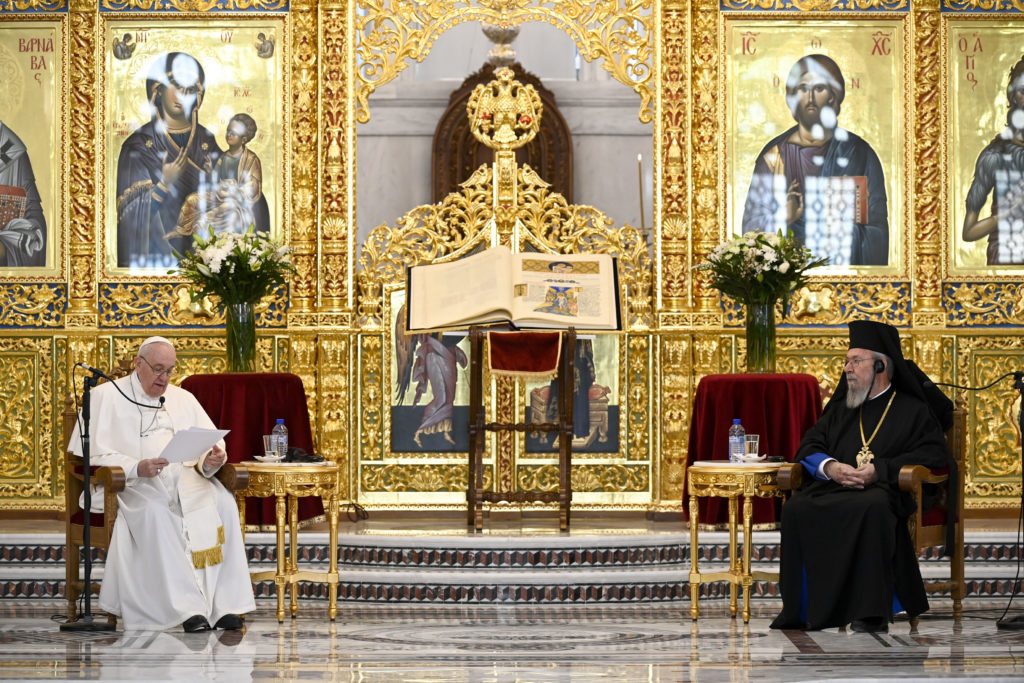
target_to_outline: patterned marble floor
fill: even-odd
[[[958,623],[938,603],[913,634],[905,621],[895,623],[888,634],[873,635],[831,630],[810,633],[772,631],[767,626],[779,605],[759,600],[749,626],[729,617],[726,601],[702,601],[702,617],[696,623],[689,618],[688,604],[574,607],[342,605],[336,622],[329,622],[323,601],[301,603],[298,617],[278,625],[272,601],[261,601],[242,632],[187,634],[180,632],[69,633],[58,630],[65,604],[60,601],[4,601],[0,606],[0,680],[235,681],[275,680],[492,682],[533,681],[699,681],[928,680],[943,678],[1024,681],[1024,631],[998,630],[995,623],[1007,605],[1005,600],[967,600],[965,617]],[[1024,614],[1024,602],[1017,601],[1011,614]]]

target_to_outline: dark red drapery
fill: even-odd
[[[296,375],[288,373],[224,373],[190,376],[184,379],[181,386],[195,395],[217,428],[232,430],[225,438],[229,462],[240,462],[253,459],[254,455],[263,453],[262,435],[270,433],[278,418],[283,418],[289,433],[289,446],[300,448],[313,455],[314,448],[305,391],[301,379]],[[247,501],[246,524],[274,528],[276,519],[274,498],[252,498]],[[322,503],[318,497],[310,496],[299,499],[299,520],[306,520],[323,514]]]
[[[740,418],[746,433],[760,435],[760,453],[792,460],[804,433],[820,416],[822,405],[820,390],[816,378],[807,374],[727,374],[705,376],[697,386],[689,438],[688,464],[698,460],[728,460],[728,430],[734,418]],[[699,503],[699,521],[703,524],[725,524],[729,519],[726,499],[700,498]],[[758,524],[776,523],[779,519],[780,508],[778,500],[755,498],[753,502],[753,523]],[[684,487],[683,508],[688,519],[688,496]]]

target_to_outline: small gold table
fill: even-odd
[[[730,582],[730,613],[733,618],[737,613],[737,588],[743,586],[743,620],[746,624],[750,619],[749,599],[754,579],[778,580],[777,572],[750,572],[752,541],[752,497],[780,497],[784,494],[777,487],[777,474],[782,462],[734,463],[722,460],[714,461],[705,460],[691,463],[687,472],[689,500],[691,569],[689,577],[691,596],[691,618],[699,618],[699,584],[722,580]],[[698,566],[699,543],[698,538],[698,498],[703,497],[723,497],[728,499],[730,569],[726,572],[700,573]],[[738,567],[737,538],[737,512],[739,496],[743,496],[743,550],[742,567]]]
[[[286,588],[291,588],[290,613],[293,618],[297,615],[298,607],[295,583],[303,580],[328,583],[329,589],[329,618],[333,621],[337,614],[337,586],[339,577],[337,567],[337,531],[339,512],[339,466],[333,462],[292,464],[288,463],[266,463],[247,461],[245,465],[249,473],[248,487],[236,493],[241,524],[245,528],[245,498],[276,496],[277,571],[251,572],[251,580],[256,581],[273,579],[276,585],[278,622],[283,622],[285,617],[284,601]],[[303,570],[297,569],[297,530],[298,520],[297,501],[299,497],[318,495],[324,501],[329,523],[329,572]],[[288,530],[290,542],[287,555],[285,546],[286,500],[288,513]]]

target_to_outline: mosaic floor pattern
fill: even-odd
[[[1006,600],[968,600],[964,619],[956,623],[939,599],[914,634],[906,621],[897,621],[887,634],[858,634],[834,629],[818,632],[772,631],[767,627],[779,606],[767,600],[756,603],[750,625],[729,617],[726,601],[704,601],[700,621],[690,620],[687,605],[557,606],[437,606],[343,605],[335,623],[328,621],[322,601],[302,602],[298,617],[277,624],[272,601],[260,600],[244,631],[189,634],[176,631],[158,632],[71,633],[59,631],[64,602],[5,600],[0,606],[0,680],[235,681],[312,680],[377,682],[416,681],[503,683],[517,681],[709,681],[932,680],[938,678],[1024,681],[1024,631],[999,630],[995,624],[1006,605]],[[1024,614],[1024,602],[1017,601],[1011,614]]]

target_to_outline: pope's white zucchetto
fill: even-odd
[[[163,343],[173,347],[172,342],[166,338],[161,336],[151,336],[143,341],[140,346],[137,355],[141,356],[144,349],[151,344],[156,343]]]

